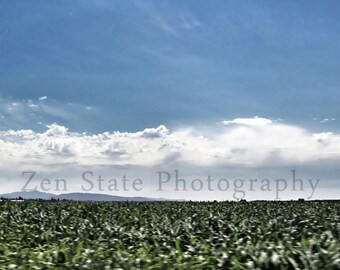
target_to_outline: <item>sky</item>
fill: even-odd
[[[207,185],[199,191],[178,192],[169,187],[165,192],[156,191],[160,180],[157,172],[165,171],[172,175],[169,183],[175,184],[175,169],[188,179],[205,178],[212,175],[218,178],[271,178],[273,193],[263,191],[260,186],[254,192],[249,186],[245,199],[275,198],[275,178],[291,178],[291,171],[296,170],[307,186],[307,179],[321,179],[312,198],[339,198],[340,190],[340,128],[339,124],[340,114],[340,22],[339,18],[340,5],[338,1],[112,1],[105,0],[87,1],[14,1],[0,2],[0,123],[1,181],[5,192],[20,190],[25,181],[21,172],[36,170],[42,178],[67,178],[71,190],[81,190],[81,173],[90,170],[108,177],[120,177],[124,175],[145,179],[145,187],[142,191],[116,192],[96,188],[90,191],[114,194],[191,199],[235,199],[231,186],[228,195],[220,191],[207,191]],[[282,197],[291,199],[290,181]],[[308,198],[308,192],[295,192],[293,196]]]

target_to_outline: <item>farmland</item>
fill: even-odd
[[[334,201],[306,202],[109,202],[102,203],[80,202],[37,202],[33,201],[17,202],[0,202],[0,269],[170,269],[340,269],[340,202]]]

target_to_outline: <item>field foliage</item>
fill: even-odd
[[[130,202],[95,203],[87,202],[0,202],[0,269],[172,269],[340,269],[340,202],[323,202]]]

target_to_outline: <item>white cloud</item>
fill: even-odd
[[[169,134],[169,130],[163,125],[160,126],[156,128],[148,128],[141,132],[136,133],[139,135],[140,133],[142,137],[145,138],[164,138]]]
[[[318,121],[323,124],[331,121],[336,121],[336,119],[334,118],[327,118],[321,119],[317,118],[313,118],[314,121]]]
[[[155,196],[154,192],[157,179],[157,171],[164,170],[173,172],[174,169],[179,169],[181,177],[202,178],[212,174],[214,179],[229,178],[263,178],[288,177],[286,173],[295,168],[299,171],[299,177],[305,177],[326,179],[329,186],[335,185],[339,171],[338,164],[340,160],[340,134],[330,132],[312,133],[300,127],[273,121],[265,125],[247,125],[243,124],[226,125],[214,125],[202,128],[189,127],[170,130],[164,125],[135,132],[105,132],[97,134],[79,133],[70,131],[65,127],[54,123],[46,126],[46,131],[38,132],[31,130],[8,130],[0,131],[0,167],[3,179],[14,179],[6,184],[6,188],[12,191],[22,187],[25,178],[21,178],[21,171],[38,171],[40,177],[64,178],[71,179],[70,185],[79,191],[81,174],[86,170],[90,170],[107,178],[126,175],[130,178],[135,177],[145,180],[147,186],[151,187],[149,196]],[[163,193],[156,196],[160,197],[197,198],[215,199],[218,194],[202,192],[193,194],[176,193],[164,195]],[[269,196],[271,194],[250,194],[248,195],[263,199],[263,195]],[[226,194],[221,194],[221,199],[225,198]],[[286,198],[291,198],[289,193]],[[322,196],[326,198],[327,194]]]
[[[55,123],[54,123],[50,125],[45,126],[49,129],[43,134],[46,134],[48,136],[55,136],[59,135],[64,136],[67,134],[68,130],[68,129],[63,126],[58,125]]]
[[[69,106],[54,101],[48,102],[38,102],[34,103],[32,99],[22,100],[16,100],[6,99],[0,98],[0,115],[2,115],[8,119],[5,123],[5,125],[10,127],[15,126],[27,126],[28,123],[32,123],[41,122],[42,119],[46,119],[45,123],[46,122],[54,121],[61,118],[71,120],[69,119],[74,119],[78,115],[77,111],[86,107],[82,105],[74,106],[73,108],[69,108]],[[45,100],[45,97],[40,97],[39,100]],[[46,120],[48,119],[56,119],[54,120]]]
[[[40,101],[46,100],[47,98],[47,96],[42,96],[38,98]]]
[[[314,134],[296,126],[273,122],[268,119],[256,118],[258,122],[248,121],[250,119],[243,121],[234,121],[235,125],[223,127],[218,131],[213,132],[209,129],[184,128],[171,131],[163,125],[156,128],[149,128],[134,133],[124,132],[107,132],[91,135],[84,133],[71,133],[66,127],[55,124],[48,125],[46,131],[42,133],[35,132],[31,130],[9,130],[0,132],[0,146],[1,154],[0,161],[3,166],[25,163],[33,163],[39,161],[39,165],[60,164],[71,162],[81,165],[120,165],[153,166],[163,163],[170,158],[179,163],[193,164],[199,166],[231,165],[252,166],[262,166],[275,163],[282,164],[307,163],[325,159],[340,160],[340,135],[328,132]],[[44,155],[43,161],[39,158]]]
[[[335,118],[332,118],[328,119],[330,118],[326,118],[324,119],[323,119],[319,122],[322,123],[326,123],[330,121],[335,121]]]
[[[226,120],[221,122],[222,125],[229,125],[234,124],[243,125],[258,126],[262,126],[267,125],[272,123],[272,120],[269,119],[256,116],[252,118],[236,118],[232,120]]]

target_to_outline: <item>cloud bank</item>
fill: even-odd
[[[65,127],[55,123],[46,126],[46,131],[40,133],[30,130],[8,130],[0,132],[1,165],[5,166],[25,163],[54,164],[62,164],[72,162],[81,165],[113,165],[154,166],[166,163],[170,158],[179,162],[200,166],[233,165],[257,167],[275,163],[279,165],[308,163],[326,159],[340,160],[340,135],[330,132],[312,133],[300,127],[276,122],[265,118],[253,117],[255,118],[239,118],[220,122],[225,126],[212,126],[200,129],[193,127],[182,128],[170,130],[164,125],[154,128],[149,128],[136,132],[107,132],[96,134],[79,133],[71,132]]]
[[[210,175],[217,180],[224,178],[233,179],[270,178],[273,186],[273,180],[282,177],[291,181],[291,170],[296,169],[298,177],[304,178],[305,183],[310,179],[322,179],[315,194],[316,198],[337,198],[339,175],[338,164],[340,160],[340,135],[330,132],[314,133],[297,126],[258,117],[225,120],[220,123],[203,127],[186,127],[170,129],[164,125],[135,132],[123,132],[117,131],[94,134],[73,132],[66,127],[55,123],[48,125],[42,133],[31,130],[8,130],[0,131],[0,168],[2,172],[0,179],[5,190],[11,191],[20,190],[26,181],[22,175],[22,171],[38,171],[37,181],[46,177],[53,179],[67,178],[70,189],[79,191],[82,173],[89,170],[94,172],[94,178],[101,174],[105,178],[126,176],[146,180],[142,196],[193,199],[229,199],[225,192],[201,192],[175,193],[169,189],[156,195],[158,171],[168,171],[174,181],[174,170],[178,170],[181,177],[186,179],[205,178]],[[247,198],[267,198],[272,199],[276,196],[267,192],[258,193],[247,190]],[[302,194],[287,193],[284,198],[292,198],[292,196],[311,196],[311,191]],[[132,196],[141,196],[140,192],[122,194]]]

